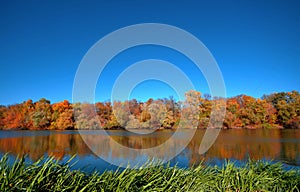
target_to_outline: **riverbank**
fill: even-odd
[[[25,163],[24,158],[19,159],[10,167],[7,155],[0,160],[0,191],[60,191],[64,190],[71,191],[300,191],[300,172],[293,170],[284,170],[281,163],[272,164],[258,161],[249,161],[244,166],[240,167],[235,166],[231,161],[222,167],[215,167],[199,165],[197,167],[186,169],[161,165],[148,168],[134,169],[127,169],[113,172],[107,171],[100,174],[96,172],[88,174],[77,170],[72,170],[70,163],[60,164],[52,158],[45,159],[41,159],[29,165]]]

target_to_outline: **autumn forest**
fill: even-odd
[[[196,114],[196,117],[192,117],[193,121],[197,121],[197,128],[202,128],[213,127],[209,121],[211,113],[212,107],[218,105],[226,107],[226,114],[221,128],[300,128],[300,95],[298,91],[274,93],[269,95],[265,95],[258,99],[245,95],[241,95],[230,98],[212,98],[207,94],[202,95],[200,92],[192,90],[186,93],[186,102],[176,101],[172,97],[154,100],[150,99],[145,102],[140,102],[134,99],[129,101],[99,102],[94,104],[82,103],[71,103],[67,100],[60,102],[51,104],[49,100],[43,98],[36,102],[29,100],[22,103],[6,106],[0,106],[0,129],[6,130],[13,129],[40,130],[92,129],[99,129],[146,128],[153,127],[162,129],[164,128],[169,129],[181,126],[189,128],[190,122],[185,120],[190,118],[185,114]],[[194,109],[198,113],[191,113]],[[185,105],[188,101],[189,105]]]

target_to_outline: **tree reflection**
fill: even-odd
[[[300,144],[299,140],[300,136],[300,130],[269,130],[265,129],[249,130],[222,130],[213,146],[203,155],[198,155],[198,150],[205,130],[197,130],[193,138],[185,150],[178,156],[183,156],[188,159],[190,165],[198,164],[203,160],[207,161],[215,158],[222,159],[234,159],[243,161],[249,158],[257,160],[262,159],[266,159],[281,160],[289,164],[299,165],[300,159],[299,154]],[[52,132],[45,136],[30,136],[7,138],[0,139],[0,151],[4,153],[9,152],[15,155],[22,155],[27,154],[32,160],[36,160],[45,155],[53,156],[57,159],[61,159],[66,155],[75,155],[82,156],[94,154],[83,140],[79,133],[71,130],[70,134],[63,132]],[[91,146],[93,146],[93,151],[98,155],[114,158],[121,158],[125,156],[128,157],[129,150],[122,151],[116,147],[110,143],[116,141],[120,144],[129,148],[140,149],[150,148],[162,144],[172,136],[173,130],[166,130],[154,133],[151,136],[135,134],[130,134],[125,131],[118,130],[112,132],[109,136],[100,132],[91,133],[88,131],[84,134],[85,141]],[[171,142],[165,149],[172,150],[179,144],[184,142],[185,137],[178,137]],[[165,155],[170,151],[162,150],[156,155],[161,156]],[[133,155],[129,157],[134,159],[138,157]]]

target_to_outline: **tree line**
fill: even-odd
[[[84,103],[71,103],[66,100],[56,103],[51,104],[49,100],[43,98],[36,102],[29,100],[23,102],[23,103],[6,106],[0,106],[0,129],[6,130],[11,129],[65,130],[68,129],[120,129],[124,128],[141,129],[147,128],[168,129],[181,127],[186,128],[287,128],[300,128],[300,94],[296,91],[275,93],[258,98],[245,95],[240,95],[230,98],[211,98],[208,94],[202,95],[199,91],[192,90],[187,92],[185,101],[177,101],[172,97],[154,100],[150,99],[145,102],[141,102],[134,99],[126,101],[98,102],[94,104]],[[225,116],[221,114],[222,110],[226,110]],[[212,119],[212,111],[214,108],[214,115]]]

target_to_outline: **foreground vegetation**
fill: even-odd
[[[0,160],[0,191],[299,191],[300,187],[300,172],[293,170],[285,171],[280,163],[273,164],[257,161],[250,161],[242,167],[237,167],[231,162],[226,163],[223,167],[213,167],[200,165],[196,167],[188,169],[184,169],[167,165],[162,165],[145,168],[135,169],[127,169],[116,171],[106,171],[100,174],[96,172],[89,174],[76,170],[72,170],[69,162],[61,164],[52,158],[42,159],[29,165],[25,163],[24,158],[17,160],[13,165],[9,165],[7,155]]]
[[[175,128],[179,127],[190,128],[267,128],[300,128],[300,95],[298,91],[276,93],[263,96],[260,100],[246,95],[241,95],[230,98],[212,98],[208,95],[203,95],[199,92],[193,90],[186,92],[186,101],[175,101],[172,97],[168,98],[155,100],[150,99],[146,102],[140,102],[134,99],[129,101],[119,102],[121,101],[107,102],[98,102],[94,105],[86,103],[70,103],[66,101],[51,104],[49,100],[41,99],[36,102],[29,100],[22,103],[8,106],[0,106],[0,129],[36,129],[40,130],[51,129],[104,129],[137,128]],[[210,118],[212,109],[214,109],[215,118]],[[226,114],[223,121],[224,113],[219,113],[226,110]]]

